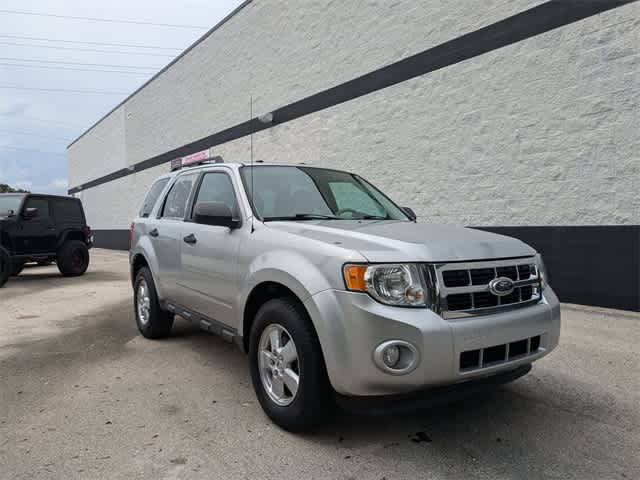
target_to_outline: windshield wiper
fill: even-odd
[[[331,220],[339,220],[342,218],[331,215],[318,214],[310,213],[302,213],[300,214],[296,214],[292,216],[283,216],[265,217],[263,221],[275,221],[298,220],[318,220],[316,219],[324,220],[322,219]]]
[[[358,217],[354,217],[353,220],[387,220],[390,218],[387,216],[367,215],[366,215]]]

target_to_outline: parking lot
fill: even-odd
[[[92,250],[92,265],[84,277],[62,279],[55,266],[27,268],[0,291],[0,478],[128,478],[271,478],[286,479],[319,478],[361,479],[434,478],[640,478],[640,314],[570,306],[564,307],[561,345],[553,354],[537,363],[529,375],[490,394],[417,413],[395,416],[360,417],[342,413],[314,434],[292,435],[274,426],[262,412],[253,394],[246,357],[234,347],[182,321],[176,321],[172,338],[155,342],[140,337],[134,322],[126,252]]]

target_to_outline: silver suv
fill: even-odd
[[[529,372],[531,363],[547,354],[558,345],[560,329],[560,303],[548,283],[542,259],[531,247],[515,239],[468,228],[417,223],[411,208],[400,207],[360,176],[342,171],[299,165],[205,163],[165,174],[153,184],[131,229],[130,260],[136,323],[147,339],[168,336],[175,314],[233,342],[249,354],[252,379],[258,399],[269,418],[287,430],[299,431],[317,424],[335,399],[348,406],[379,405],[392,408],[427,390],[432,397],[473,386],[510,381]]]

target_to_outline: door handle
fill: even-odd
[[[46,228],[51,231],[55,231],[56,229],[56,227],[50,226]]]
[[[193,245],[194,244],[198,241],[193,233],[186,236],[182,239],[185,243]]]
[[[158,237],[159,233],[156,227],[149,232],[150,237],[151,236],[154,237]]]

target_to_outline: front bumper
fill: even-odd
[[[337,393],[346,396],[379,396],[410,392],[433,386],[453,384],[511,371],[523,365],[529,364],[547,354],[558,345],[560,329],[560,311],[558,299],[550,287],[544,290],[543,300],[535,305],[492,314],[445,320],[431,310],[393,307],[380,304],[366,294],[335,290],[326,290],[307,299],[305,305],[313,321],[321,344],[330,381]],[[462,352],[515,342],[540,335],[540,348],[532,354],[469,371],[460,369],[460,356]],[[420,359],[416,368],[404,375],[392,375],[381,370],[373,361],[373,353],[377,346],[388,340],[401,340],[411,343],[418,350]]]

